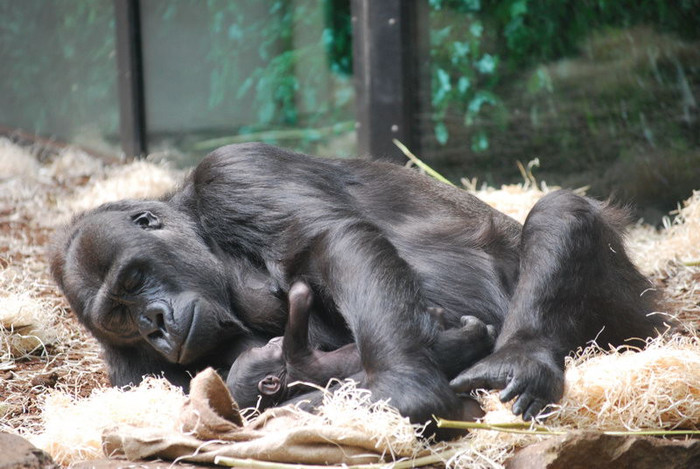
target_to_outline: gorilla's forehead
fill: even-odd
[[[130,223],[129,213],[121,212],[93,213],[78,221],[75,226],[66,251],[64,284],[66,293],[79,303],[81,310],[87,300],[96,294],[115,265],[137,257],[144,257],[148,253],[158,249],[157,239]]]
[[[83,220],[75,229],[72,240],[68,248],[67,261],[78,264],[69,267],[84,269],[98,275],[103,274],[108,270],[117,255],[135,239],[130,235],[128,227],[113,213],[107,214],[97,214]]]

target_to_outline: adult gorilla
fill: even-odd
[[[626,257],[620,235],[624,220],[620,213],[604,204],[563,191],[547,195],[534,207],[523,226],[468,194],[401,167],[382,162],[318,159],[262,144],[224,146],[206,157],[177,192],[160,200],[112,202],[77,217],[52,255],[52,272],[79,318],[102,344],[113,385],[139,383],[145,374],[163,374],[172,382],[186,387],[191,374],[208,365],[226,372],[241,351],[283,334],[287,313],[286,299],[290,285],[299,278],[309,284],[319,305],[308,326],[313,347],[330,351],[355,340],[363,369],[358,379],[377,398],[390,398],[393,405],[415,421],[459,414],[459,393],[478,387],[501,389],[504,401],[519,396],[512,410],[529,419],[563,393],[563,359],[568,352],[595,338],[601,344],[620,344],[629,337],[648,337],[663,323],[651,315],[655,298],[648,282]],[[499,332],[494,352],[450,382],[437,367],[432,349],[441,329],[428,311],[431,306],[444,309],[446,328],[458,327],[461,315],[476,316]]]

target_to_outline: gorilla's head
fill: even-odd
[[[245,327],[233,314],[231,291],[225,265],[215,251],[217,247],[207,242],[196,222],[185,213],[173,209],[164,202],[127,200],[103,205],[77,217],[56,242],[51,255],[51,271],[79,319],[102,343],[117,347],[151,347],[171,363],[188,364],[211,351],[226,338],[241,332]]]

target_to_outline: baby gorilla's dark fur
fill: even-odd
[[[289,316],[284,336],[271,339],[266,345],[252,348],[242,353],[235,361],[228,375],[227,386],[240,407],[256,407],[261,411],[309,391],[302,385],[306,383],[324,387],[334,378],[340,380],[353,377],[362,370],[359,352],[355,342],[330,351],[322,351],[311,347],[308,335],[309,318],[313,311],[313,295],[309,286],[301,280],[293,284],[289,291]],[[440,308],[432,307],[427,309],[442,328],[433,347],[438,368],[450,379],[491,352],[495,341],[495,329],[473,316],[462,316],[459,328],[446,329],[444,311]],[[471,401],[465,401],[464,416],[475,417],[475,408]],[[294,387],[289,386],[293,383],[300,383]]]

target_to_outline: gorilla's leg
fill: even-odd
[[[462,392],[481,387],[503,389],[500,397],[504,402],[518,396],[512,410],[528,419],[534,417],[547,405],[560,399],[563,393],[564,373],[564,356],[595,338],[600,345],[621,344],[628,338],[646,338],[664,326],[660,317],[649,314],[654,311],[655,295],[648,280],[639,273],[626,255],[621,236],[625,218],[622,212],[604,204],[564,191],[559,191],[542,198],[530,212],[522,231],[519,281],[509,306],[509,312],[497,341],[494,353],[450,382],[454,390]]]

